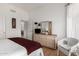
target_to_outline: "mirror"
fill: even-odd
[[[51,35],[52,33],[52,22],[50,21],[42,21],[44,22],[40,22],[41,26],[41,33],[43,34],[47,34]]]

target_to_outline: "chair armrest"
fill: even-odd
[[[67,39],[63,39],[58,41],[58,45],[60,45],[66,43],[67,43]]]

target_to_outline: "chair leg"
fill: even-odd
[[[57,56],[61,55],[60,54],[59,48],[57,51]]]

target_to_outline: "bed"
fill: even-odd
[[[21,45],[17,44],[16,43],[11,41],[12,40],[6,39],[1,39],[0,42],[0,56],[22,56],[27,55],[27,50],[23,47]]]
[[[0,40],[0,48],[1,46],[0,53],[1,57],[2,55],[5,56],[5,55],[10,56],[16,56],[14,55],[19,56],[23,56],[27,55],[32,56],[41,56],[39,55],[43,56],[43,51],[40,44],[36,42],[22,38],[18,37],[14,37],[16,38],[11,38]]]

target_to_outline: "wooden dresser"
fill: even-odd
[[[57,35],[50,35],[38,34],[33,34],[33,40],[40,43],[42,46],[48,47],[54,49],[56,49],[56,38],[55,40],[56,36]]]

